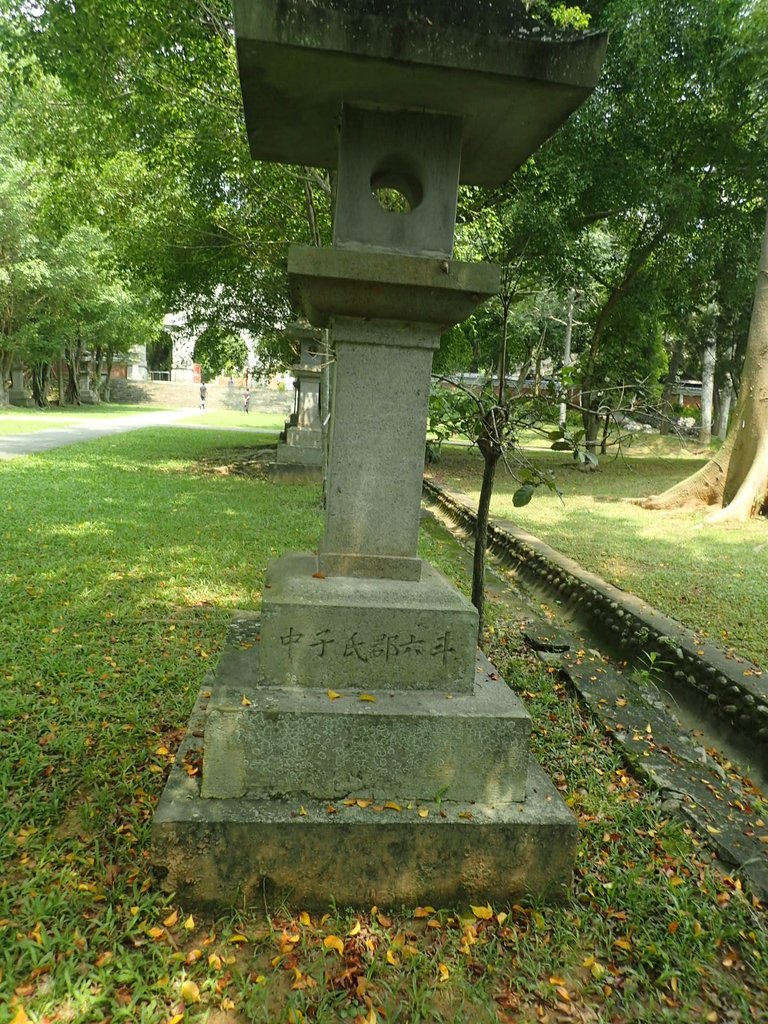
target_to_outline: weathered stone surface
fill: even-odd
[[[525,799],[530,718],[521,703],[478,650],[474,689],[470,694],[392,691],[361,694],[303,688],[281,688],[253,684],[250,671],[242,679],[229,662],[227,674],[216,673],[207,710],[202,795],[206,798],[307,796],[336,801],[360,793],[385,802],[395,794],[402,800],[433,800],[440,794],[447,799],[497,805]]]
[[[268,566],[262,613],[261,668],[265,680],[273,685],[340,689],[439,690],[454,693],[470,693],[474,687],[477,628],[477,611],[436,569],[424,563],[420,580],[364,579],[342,576],[324,578],[317,574],[317,559],[311,555],[292,554],[275,561]]]
[[[309,465],[305,462],[291,463],[274,462],[269,465],[268,475],[270,480],[275,483],[286,484],[302,484],[306,483],[321,484],[323,479],[323,465]]]
[[[332,899],[340,906],[360,907],[414,905],[454,906],[461,902],[510,901],[529,894],[560,898],[571,880],[577,839],[577,823],[555,789],[535,764],[530,768],[526,800],[498,808],[454,802],[403,804],[400,810],[332,804],[322,800],[202,800],[196,778],[189,778],[180,766],[173,769],[152,825],[152,861],[159,883],[184,905],[213,907],[284,902],[295,908],[326,908]]]
[[[431,349],[396,345],[404,333],[382,325],[376,337],[392,344],[365,344],[369,331],[347,322],[333,329],[337,359],[334,386],[326,502],[326,524],[320,548],[320,569],[328,575],[383,576],[417,581],[422,567],[417,556],[421,483],[423,473],[426,423],[430,387]],[[371,400],[376,393],[381,400]]]
[[[390,331],[399,331],[399,347],[416,345],[434,350],[439,343],[439,332],[466,318],[478,304],[498,291],[500,270],[494,266],[395,253],[353,249],[324,249],[306,246],[290,246],[288,267],[292,296],[295,303],[302,306],[311,322],[320,327],[326,326],[331,317],[359,317],[365,322],[368,318],[402,322],[390,325]],[[413,330],[413,325],[433,324],[440,330],[429,335]],[[375,343],[375,338],[371,336],[369,344]]]
[[[275,462],[282,465],[301,465],[322,467],[323,461],[323,452],[320,444],[308,445],[296,442],[295,437],[291,439],[291,432],[293,428],[289,428],[287,442],[278,446],[275,453]]]
[[[413,4],[374,0],[329,0],[314,6],[300,0],[234,0],[237,52],[249,143],[253,158],[328,167],[337,166],[338,150],[337,124],[342,102],[406,110],[432,110],[463,118],[461,181],[487,185],[501,184],[584,101],[597,83],[606,43],[606,34],[544,39],[533,33],[520,4],[484,3],[481,7],[473,0],[421,0]]]
[[[334,247],[380,249],[449,259],[452,255],[461,149],[462,122],[460,118],[403,111],[377,111],[345,105],[342,114],[337,191],[339,198],[334,223]],[[377,189],[390,189],[399,194],[402,210],[393,213],[378,201]]]

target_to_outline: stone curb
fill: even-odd
[[[501,560],[513,566],[526,580],[552,593],[577,616],[607,637],[612,647],[630,662],[655,654],[656,665],[672,688],[686,693],[706,716],[717,720],[719,728],[727,727],[737,745],[764,771],[768,771],[768,673],[730,651],[724,651],[689,628],[657,611],[646,603],[589,572],[542,541],[506,521],[493,521],[489,526],[489,549]],[[473,533],[476,513],[465,494],[439,485],[425,476],[423,489],[426,499],[435,503],[457,525]]]

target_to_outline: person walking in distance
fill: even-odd
[[[206,407],[207,386],[205,382],[201,382],[200,389],[200,409],[204,411]]]
[[[248,391],[247,387],[243,394],[243,410],[246,415],[249,411],[250,397],[249,389]]]

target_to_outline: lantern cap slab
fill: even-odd
[[[288,272],[294,305],[303,307],[311,323],[323,327],[334,317],[360,317],[366,320],[375,319],[394,320],[416,324],[429,324],[445,329],[465,319],[477,305],[497,292],[499,287],[499,270],[495,266],[383,253],[299,246],[290,246]],[[437,347],[436,337],[429,347]]]
[[[339,0],[234,0],[236,46],[250,152],[255,159],[334,168],[338,159],[338,121],[342,104],[449,114],[463,119],[461,182],[488,186],[501,184],[582,104],[597,84],[607,40],[605,32],[565,37],[552,30],[551,37],[527,17],[520,3],[465,0]]]

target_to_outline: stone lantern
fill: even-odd
[[[528,751],[530,721],[525,708],[477,648],[477,612],[456,588],[418,555],[418,533],[431,361],[441,334],[498,290],[498,269],[452,259],[458,183],[499,185],[587,98],[597,81],[605,46],[604,35],[544,40],[517,3],[427,0],[235,0],[235,31],[249,145],[257,159],[338,169],[332,248],[291,247],[287,267],[295,303],[314,326],[328,329],[334,360],[324,531],[318,553],[291,554],[269,565],[260,623],[239,620],[219,668],[198,701],[186,750],[201,749],[202,779],[174,772],[154,822],[154,861],[182,902],[225,903],[264,892],[299,904],[387,905],[512,899],[525,892],[558,895],[569,882],[575,855],[577,823]]]

